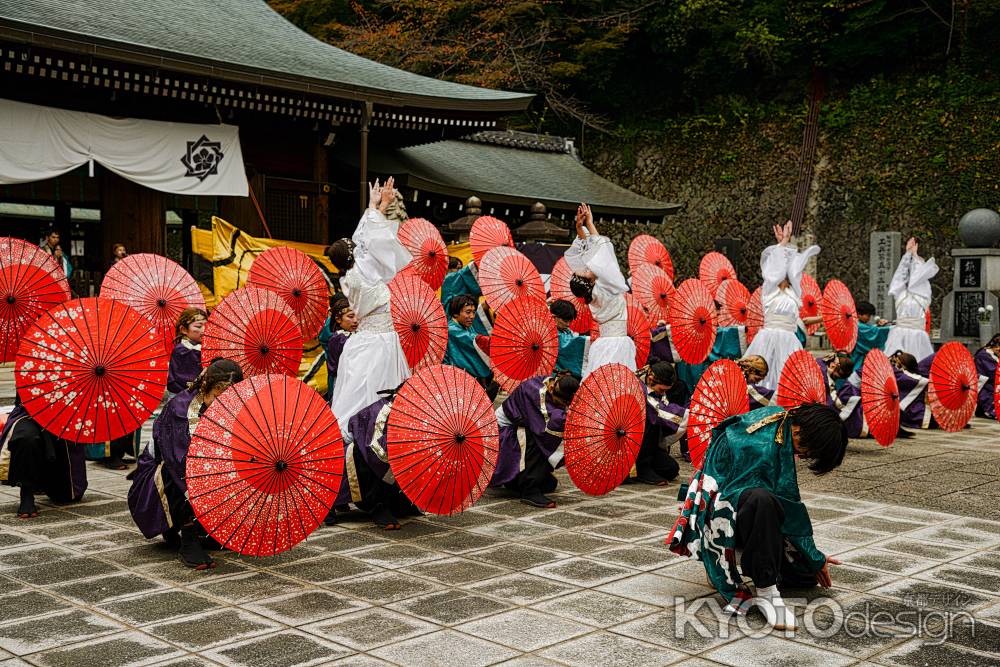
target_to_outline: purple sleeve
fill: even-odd
[[[344,333],[338,331],[331,337],[326,346],[328,381],[331,384],[336,377],[339,369],[339,361],[348,338]]]
[[[192,349],[179,342],[173,349],[168,369],[167,390],[175,394],[180,393],[188,389],[188,383],[193,382],[201,371],[201,349]]]

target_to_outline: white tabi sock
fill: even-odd
[[[777,630],[795,630],[795,620],[793,610],[786,606],[776,585],[763,588],[758,588],[755,602],[765,614],[768,623]]]

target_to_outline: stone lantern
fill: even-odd
[[[468,241],[470,231],[473,224],[477,218],[481,217],[482,213],[481,211],[482,203],[480,199],[473,195],[468,198],[465,203],[464,208],[465,215],[445,225],[443,229],[449,236],[453,237],[455,242],[463,242]]]
[[[513,236],[520,241],[548,242],[565,241],[569,236],[571,232],[548,220],[547,210],[544,204],[536,201],[531,207],[528,222],[513,230]]]
[[[953,283],[952,290],[943,300],[941,335],[942,341],[959,340],[967,344],[973,343],[982,344],[999,331],[998,314],[1000,310],[1000,249],[995,247],[1000,238],[1000,214],[989,209],[980,208],[969,211],[958,222],[958,235],[967,247],[952,249],[951,254],[954,259]]]

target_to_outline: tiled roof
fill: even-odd
[[[269,86],[280,80],[311,83],[317,92],[335,95],[338,91],[378,102],[444,109],[499,112],[524,109],[532,95],[474,87],[417,75],[363,58],[311,37],[271,9],[263,0],[4,0],[0,0],[0,35],[14,32],[49,43],[54,39],[94,45],[93,53],[108,53],[147,64],[182,65],[200,66],[208,74],[248,81],[251,74],[266,75]]]

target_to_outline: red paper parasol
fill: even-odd
[[[636,268],[632,273],[632,292],[648,311],[653,322],[664,321],[669,321],[670,306],[676,291],[671,279],[663,270],[652,264],[646,264]]]
[[[624,365],[612,363],[601,366],[583,380],[568,410],[564,430],[564,447],[566,467],[572,480],[579,489],[590,495],[604,495],[618,486],[629,474],[635,463],[643,438],[645,423],[645,390],[635,374]]]
[[[469,242],[474,261],[478,266],[486,254],[492,249],[505,246],[513,248],[514,244],[509,228],[503,221],[491,216],[481,216],[474,221],[470,231]]]
[[[659,240],[647,234],[642,234],[635,237],[630,244],[628,254],[629,271],[634,274],[637,268],[645,264],[652,264],[663,270],[672,281],[675,275],[673,264],[669,252]]]
[[[407,265],[407,270],[411,271],[417,275],[435,290],[440,289],[448,269],[448,251],[440,233],[433,224],[423,218],[412,218],[407,220],[399,227],[398,236],[400,242],[411,254],[413,261]]]
[[[99,296],[122,302],[134,308],[152,322],[161,337],[168,355],[173,351],[176,325],[181,312],[188,308],[205,309],[204,298],[194,278],[177,263],[167,258],[153,254],[136,254],[127,256],[112,266],[103,279]]]
[[[807,274],[803,274],[801,278],[802,306],[801,305],[799,316],[803,319],[810,317],[820,316],[820,311],[822,299],[822,293],[818,284],[814,278]],[[807,334],[812,335],[816,333],[820,327],[820,323],[816,323],[807,325]]]
[[[699,278],[708,288],[710,293],[714,299],[719,286],[724,280],[737,278],[735,269],[729,259],[724,255],[718,252],[711,252],[702,257],[699,267]]]
[[[739,281],[735,279],[727,279],[720,284],[719,289],[716,293],[715,300],[719,302],[721,307],[718,311],[719,327],[730,327],[746,325],[749,315],[749,303],[751,296],[747,288]]]
[[[798,406],[804,403],[817,403],[826,404],[828,400],[826,379],[815,358],[807,350],[797,350],[787,358],[780,376],[777,392],[776,404],[787,409]]]
[[[589,307],[584,300],[572,294],[569,287],[569,282],[572,276],[572,272],[564,258],[560,257],[554,266],[550,275],[550,292],[553,298],[567,300],[575,306],[577,315],[570,325],[571,330],[580,334],[590,333],[592,319]]]
[[[214,400],[200,420],[192,436],[186,464],[187,491],[192,508],[203,528],[225,548],[244,555],[271,556],[288,550],[311,534],[330,511],[338,492],[344,468],[343,442],[337,421],[324,400],[314,390],[297,379],[283,375],[255,375],[227,389]]]
[[[557,329],[545,303],[538,299],[530,297],[509,302],[499,310],[490,340],[490,359],[496,371],[496,378],[501,387],[509,392],[526,379],[540,375],[550,375],[554,369],[559,350]]]
[[[930,368],[927,401],[933,416],[943,430],[951,432],[959,431],[965,427],[975,412],[978,394],[978,374],[973,357],[965,346],[953,340],[944,344],[936,354]]]
[[[671,310],[671,339],[682,359],[689,364],[699,364],[706,359],[714,344],[716,329],[713,315],[715,310],[712,296],[707,288],[700,280],[690,279],[683,282],[676,291]]]
[[[696,469],[700,469],[712,435],[712,429],[728,417],[745,413],[750,409],[745,378],[737,363],[728,359],[722,359],[711,364],[698,382],[693,393],[689,410],[688,435],[688,447],[692,464]]]
[[[764,311],[762,303],[761,288],[759,287],[753,292],[747,305],[746,335],[748,344],[752,342],[757,333],[764,325]]]
[[[895,375],[890,362],[884,353],[876,348],[867,353],[861,380],[861,398],[863,414],[871,434],[881,446],[889,446],[895,439],[899,431],[900,417],[900,397]]]
[[[2,237],[0,241],[0,356],[0,362],[6,363],[15,359],[20,340],[30,325],[46,310],[69,299],[71,295],[66,277],[60,264],[50,255],[37,246],[16,238]]]
[[[418,370],[397,393],[387,420],[387,445],[390,467],[402,491],[422,511],[438,514],[452,514],[468,508],[483,494],[493,476],[499,451],[498,427],[492,404],[485,391],[468,373],[455,367],[439,365]]]
[[[215,357],[228,358],[238,363],[246,376],[267,373],[285,373],[293,376],[297,375],[302,356],[302,337],[297,319],[289,306],[274,292],[245,286],[228,294],[211,314],[204,330],[202,346],[202,364],[207,367]]]
[[[505,247],[497,247],[487,252],[477,264],[479,268],[479,283],[483,294],[492,309],[497,310],[509,301],[527,296],[532,296],[545,300],[545,290],[538,271],[528,258],[513,248]]]
[[[442,363],[448,340],[448,322],[441,304],[435,293],[425,282],[415,275],[409,274],[399,274],[389,283],[391,316],[408,364],[411,369]]]
[[[323,274],[314,261],[301,251],[290,247],[276,247],[267,250],[255,259],[248,274],[247,286],[259,288],[274,292],[287,304],[298,319],[303,340],[308,341],[316,338],[323,326],[329,310],[329,288]]]
[[[58,437],[81,443],[106,442],[134,432],[146,421],[163,398],[168,368],[168,357],[157,332],[139,312],[123,303],[103,298],[86,298],[59,304],[42,314],[23,336],[17,355],[15,380],[19,396],[30,414],[43,428]]]
[[[851,352],[856,345],[858,332],[857,317],[854,299],[846,285],[838,280],[831,280],[827,284],[822,297],[820,308],[825,330],[833,349],[840,351]]]

